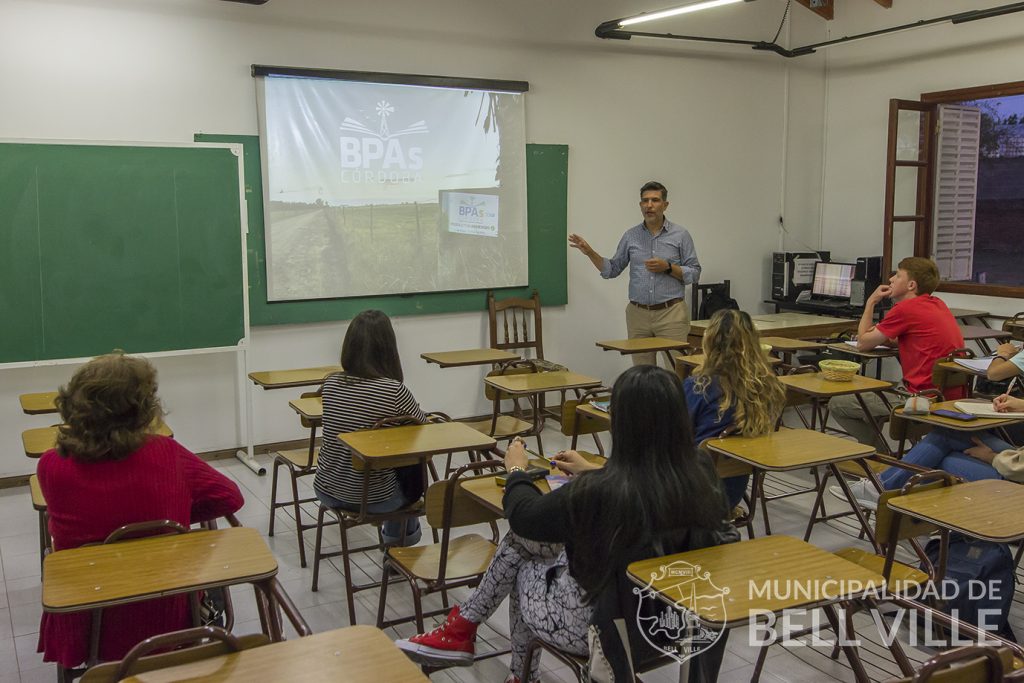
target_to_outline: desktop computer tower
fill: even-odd
[[[882,282],[882,257],[878,256],[870,257],[857,257],[855,264],[854,278],[851,284],[850,306],[861,307],[865,304],[866,299]]]
[[[813,281],[814,263],[818,261],[829,261],[831,252],[827,251],[810,252],[773,252],[772,257],[771,286],[771,298],[780,301],[795,301],[800,292],[810,289]]]

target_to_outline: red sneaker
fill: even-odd
[[[476,633],[478,625],[461,616],[457,605],[449,613],[444,623],[431,631],[404,639],[397,640],[395,644],[415,661],[428,665],[441,666],[471,666],[474,662]]]

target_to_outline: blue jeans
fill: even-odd
[[[394,494],[386,500],[367,504],[367,511],[371,513],[384,513],[396,511],[408,505],[412,502],[407,500],[400,489],[396,487]],[[400,545],[402,530],[402,520],[391,520],[383,523],[381,529],[381,533],[384,544],[395,546]],[[417,544],[421,537],[421,528],[419,518],[411,515],[405,522],[405,542],[401,545],[412,546]],[[342,501],[315,489],[317,497],[323,505],[332,508],[339,508],[351,511],[359,511],[359,505]]]
[[[729,477],[722,479],[723,490],[726,496],[730,512],[741,502],[746,491],[750,475],[739,475],[737,476]]]
[[[976,446],[970,437],[975,436],[996,453],[1013,447],[995,436],[990,432],[962,432],[944,429],[937,429],[929,433],[908,452],[903,459],[904,462],[932,469],[942,470],[969,481],[988,479],[1002,479],[1001,475],[988,463],[965,454],[966,449]],[[916,473],[897,467],[891,467],[881,473],[880,477],[884,488],[888,490],[900,489]]]

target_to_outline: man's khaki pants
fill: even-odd
[[[667,308],[656,310],[646,310],[628,302],[626,308],[626,320],[628,339],[639,338],[660,337],[687,342],[690,325],[690,317],[686,301],[681,301]],[[657,358],[655,353],[632,354],[633,365],[657,364]],[[667,369],[674,371],[673,366]]]

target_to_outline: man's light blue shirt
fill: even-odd
[[[645,305],[655,305],[674,299],[685,298],[685,285],[698,282],[701,268],[692,239],[687,230],[665,219],[662,229],[653,237],[643,223],[628,229],[623,235],[613,256],[602,261],[601,276],[606,279],[616,277],[629,265],[629,298],[632,302]],[[664,259],[675,265],[681,266],[683,275],[682,281],[666,273],[652,273],[647,270],[644,262],[652,257]]]

